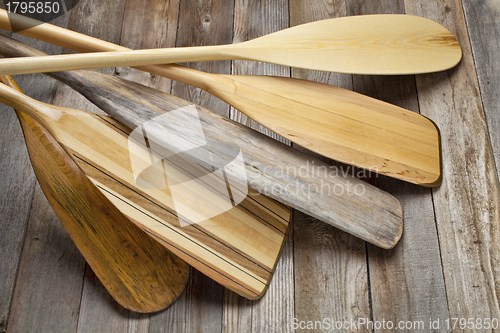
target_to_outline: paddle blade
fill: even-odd
[[[416,16],[387,14],[385,15],[368,15],[344,17],[313,22],[297,26],[239,44],[237,55],[244,59],[276,63],[283,65],[308,69],[357,74],[378,74],[391,75],[427,73],[446,70],[455,66],[460,61],[462,53],[458,41],[447,29],[432,20]]]
[[[237,89],[231,92],[213,87],[213,94],[231,104],[262,125],[293,142],[329,158],[402,180],[425,186],[438,186],[441,181],[440,137],[438,128],[432,121],[418,114],[384,102],[334,86],[304,80],[265,76],[239,76],[224,76]]]

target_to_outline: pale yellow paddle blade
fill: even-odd
[[[214,88],[211,93],[228,102],[262,125],[295,143],[324,156],[378,173],[420,185],[427,186],[438,186],[441,181],[441,167],[440,134],[436,125],[429,119],[421,115],[375,99],[340,88],[320,83],[297,79],[292,81],[287,78],[266,76],[222,75],[218,78],[228,80],[222,85],[238,87],[233,91]]]
[[[379,15],[362,15],[323,20],[300,25],[239,44],[241,50],[238,54],[249,60],[263,61],[308,69],[357,74],[378,74],[391,75],[427,73],[450,69],[459,63],[462,55],[460,46],[456,38],[443,26],[429,19],[410,15],[383,14]]]

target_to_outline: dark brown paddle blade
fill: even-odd
[[[70,236],[97,276],[115,300],[127,309],[138,312],[154,312],[164,309],[177,299],[185,287],[188,278],[189,266],[147,235],[118,211],[88,179],[49,133],[33,119],[17,111],[34,170],[41,187],[53,209]]]

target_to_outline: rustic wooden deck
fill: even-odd
[[[290,332],[295,324],[307,325],[307,321],[357,321],[363,317],[374,322],[413,323],[421,320],[426,325],[421,331],[432,331],[428,321],[441,321],[437,331],[447,331],[446,318],[474,318],[475,327],[464,331],[490,332],[476,323],[481,318],[500,318],[500,208],[499,173],[495,165],[500,165],[500,91],[496,85],[500,80],[500,2],[464,0],[387,0],[381,1],[345,0],[270,0],[266,1],[220,0],[81,0],[70,13],[56,20],[58,25],[132,48],[203,45],[239,42],[304,22],[340,16],[376,13],[404,13],[427,17],[441,23],[457,36],[465,54],[457,68],[437,74],[390,77],[358,76],[300,70],[265,64],[237,61],[190,64],[201,70],[219,73],[281,75],[320,81],[360,92],[424,114],[436,122],[442,133],[443,181],[441,187],[429,189],[382,177],[375,177],[370,181],[396,196],[403,206],[405,227],[402,240],[392,251],[381,250],[296,211],[293,216],[293,228],[269,290],[260,301],[248,301],[223,288],[194,270],[184,294],[167,310],[152,314],[136,314],[123,309],[113,301],[90,270],[56,218],[37,184],[28,158],[19,124],[13,111],[1,105],[0,147],[0,332],[114,332]],[[126,68],[117,68],[104,71],[167,91],[242,122],[248,121],[226,104],[198,89]],[[27,94],[42,101],[89,110],[96,110],[76,93],[41,74],[15,78]],[[49,53],[60,53],[62,49],[14,34],[15,38],[29,43]],[[365,325],[348,331],[402,331],[370,328]],[[453,331],[461,331],[459,321]]]

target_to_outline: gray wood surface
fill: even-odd
[[[396,322],[401,318],[412,322],[430,318],[444,320],[449,317],[446,301],[446,293],[443,276],[432,198],[430,189],[416,186],[392,179],[377,177],[371,180],[385,190],[393,193],[402,205],[404,213],[404,232],[399,244],[394,250],[384,251],[368,245],[369,270],[371,290],[373,319],[378,321],[387,320]],[[414,76],[359,76],[353,76],[353,89],[358,92],[402,107],[417,112],[419,111],[417,93]],[[382,3],[364,0],[348,0],[347,5],[348,15],[375,14],[405,14],[404,0],[387,0]]]
[[[478,78],[482,101],[487,121],[488,128],[494,153],[497,169],[500,170],[500,117],[498,117],[498,111],[500,108],[500,90],[496,88],[496,83],[500,82],[500,43],[497,42],[500,40],[500,2],[496,1],[485,1],[479,2],[468,0],[463,0],[464,12]]]
[[[334,229],[304,214],[296,212],[294,222],[294,248],[296,299],[295,317],[301,321],[320,320],[330,318],[336,321],[342,321],[348,318],[371,318],[367,257],[365,243],[359,239]],[[290,1],[290,26],[323,19],[346,16],[345,1],[295,1]],[[331,84],[347,89],[352,89],[352,75],[292,69],[292,76],[298,78]],[[345,172],[351,172],[346,165],[336,164],[336,166]],[[360,332],[370,331],[363,327]]]
[[[133,48],[216,44],[238,42],[293,25],[330,17],[374,13],[403,13],[427,17],[444,25],[459,39],[464,53],[463,61],[454,69],[442,73],[397,77],[358,76],[301,70],[241,61],[189,64],[200,70],[221,73],[293,76],[340,86],[419,112],[435,121],[442,132],[443,183],[439,188],[429,189],[374,175],[368,181],[396,196],[402,204],[405,226],[401,242],[392,250],[381,250],[299,212],[294,212],[293,228],[269,289],[261,301],[248,301],[223,288],[198,272],[194,272],[184,293],[170,308],[155,314],[138,315],[119,307],[109,296],[79,255],[36,187],[19,126],[13,112],[2,106],[3,118],[0,131],[0,166],[2,191],[0,199],[0,332],[291,332],[295,323],[306,327],[324,319],[348,321],[361,319],[410,323],[423,321],[425,329],[382,329],[359,327],[358,331],[454,331],[500,331],[478,327],[448,330],[445,323],[446,318],[500,318],[500,274],[499,251],[500,193],[498,165],[500,161],[499,94],[496,85],[500,77],[499,37],[500,7],[496,1],[446,0],[441,1],[425,0],[274,0],[270,1],[176,0],[119,0],[108,2],[101,0],[81,0],[71,13],[58,19],[56,24]],[[274,136],[219,100],[195,88],[127,68],[116,68],[107,72],[172,93]],[[33,75],[15,78],[30,96],[40,100],[95,111],[82,97],[48,78]],[[16,38],[27,41],[48,53],[59,53],[60,49],[14,34]],[[335,331],[316,324],[317,329],[298,329],[312,332]],[[440,327],[432,330],[428,322],[440,318]]]
[[[498,294],[499,236],[499,187],[492,149],[484,117],[474,62],[472,57],[462,4],[460,1],[447,1],[421,6],[419,0],[407,5],[406,12],[418,15],[424,15],[448,27],[457,37],[463,48],[464,56],[461,63],[453,71],[432,75],[425,75],[417,77],[420,111],[434,120],[441,129],[443,156],[443,184],[437,189],[433,190],[433,195],[450,316],[477,318],[486,314],[495,318],[499,316]]]
[[[19,122],[13,110],[2,104],[1,108],[4,115],[0,130],[0,153],[2,157],[0,161],[0,183],[3,189],[0,195],[0,232],[2,236],[0,240],[0,291],[0,332],[5,331],[11,310],[23,305],[12,304],[15,287],[27,283],[28,287],[32,286],[25,279],[30,277],[19,273],[19,269],[22,265],[22,261],[31,260],[33,252],[22,255],[24,243],[30,240],[27,229],[31,213],[37,209],[40,213],[47,209],[51,210],[44,197],[42,201],[39,197],[44,195],[39,191],[35,196],[35,177],[32,169]],[[41,76],[30,76],[16,77],[16,81],[35,98],[48,103],[52,102],[56,87],[55,81]],[[31,40],[30,45],[43,50],[48,53],[60,53],[62,48]],[[47,225],[41,224],[44,228],[57,225],[52,217],[32,217],[32,221],[47,220]],[[58,19],[56,24],[66,27],[68,23],[68,17],[63,16]],[[65,245],[59,250],[59,256],[64,255]],[[24,304],[29,305],[30,299],[20,299]],[[44,305],[35,302],[35,307],[41,309]],[[38,268],[42,267],[47,264],[37,262]],[[27,41],[25,37],[16,35],[20,40]],[[39,202],[42,207],[36,207],[33,202]],[[28,298],[31,291],[26,290]],[[51,269],[49,264],[45,272]],[[2,31],[6,36],[11,34]],[[45,280],[47,284],[52,282]],[[73,246],[73,251],[77,249]]]

